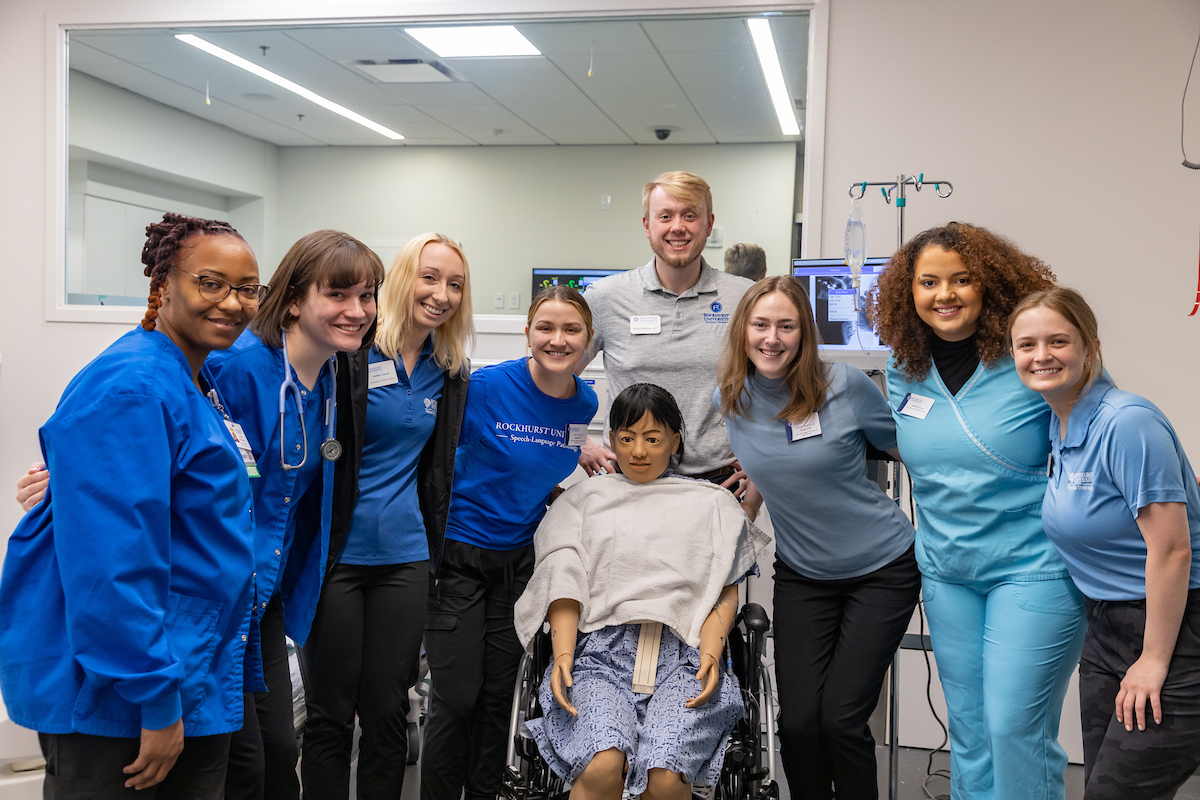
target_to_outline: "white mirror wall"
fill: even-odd
[[[145,225],[166,210],[230,220],[257,251],[266,277],[295,238],[322,226],[346,230],[376,249],[387,263],[406,239],[429,229],[461,239],[471,263],[475,313],[524,313],[533,267],[631,268],[650,257],[641,226],[640,188],[647,179],[666,169],[689,169],[713,184],[716,228],[705,257],[719,267],[725,247],[741,240],[763,244],[773,273],[782,273],[795,252],[805,134],[783,134],[743,15],[726,16],[515,22],[540,56],[440,57],[399,24],[77,30],[69,31],[68,144],[64,301],[71,305],[144,305],[145,282],[138,259]],[[803,127],[808,83],[808,13],[769,16],[791,111]],[[405,137],[387,138],[176,38],[189,33],[340,104]]]

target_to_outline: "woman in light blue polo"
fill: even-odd
[[[228,223],[170,215],[148,227],[142,258],[150,282],[150,304],[142,324],[116,341],[73,379],[39,437],[52,477],[43,502],[24,517],[10,539],[0,579],[0,686],[13,721],[37,731],[47,763],[45,796],[118,797],[152,786],[156,797],[221,798],[231,734],[242,725],[243,661],[250,632],[254,563],[250,484],[237,420],[222,412],[217,390],[203,365],[210,351],[229,348],[256,313],[262,294],[255,255]]]
[[[1050,404],[1050,474],[1043,509],[1044,526],[1086,599],[1089,626],[1080,664],[1080,699],[1083,728],[1085,797],[1094,800],[1146,800],[1172,797],[1200,763],[1200,488],[1178,437],[1161,411],[1146,399],[1117,389],[1103,370],[1096,316],[1075,290],[1056,288],[1030,294],[1015,308],[1009,325],[1017,376]]]
[[[1024,294],[1053,285],[1053,274],[1045,264],[983,228],[956,222],[920,233],[894,254],[872,297],[871,316],[882,340],[893,349],[888,368],[888,388],[900,453],[911,476],[917,516],[916,555],[922,574],[922,594],[949,716],[952,798],[1059,800],[1065,796],[1066,753],[1056,741],[1062,702],[1083,641],[1082,598],[1069,579],[1065,565],[1042,529],[1040,510],[1046,482],[1048,406],[1015,377],[1007,352],[1007,317]]]

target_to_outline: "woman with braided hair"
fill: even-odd
[[[227,224],[169,214],[148,229],[142,259],[151,282],[149,307],[141,326],[123,336],[73,378],[39,437],[51,477],[44,501],[24,517],[10,539],[0,581],[0,688],[13,721],[37,731],[47,762],[45,797],[120,797],[131,788],[155,787],[154,797],[219,798],[223,793],[230,734],[242,725],[243,660],[250,631],[254,565],[249,467],[239,452],[240,427],[220,410],[219,396],[202,366],[211,351],[230,348],[256,313],[262,293],[256,259],[245,241]]]
[[[296,749],[290,677],[285,634],[303,646],[311,628],[329,554],[338,552],[341,538],[332,522],[336,464],[346,466],[331,449],[335,428],[343,423],[335,416],[336,354],[370,345],[374,333],[376,289],[384,274],[378,256],[355,238],[339,231],[323,230],[305,235],[290,248],[272,277],[273,284],[250,328],[228,349],[212,353],[204,365],[204,374],[219,387],[219,409],[240,423],[241,443],[251,457],[255,555],[253,608],[247,652],[244,726],[232,736],[226,782],[227,799],[297,798]],[[48,483],[45,471],[39,479],[32,473],[18,483],[26,510],[39,501],[38,489]],[[281,401],[281,378],[286,374],[292,383]],[[339,382],[349,382],[344,371]]]

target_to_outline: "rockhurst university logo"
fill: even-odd
[[[730,314],[722,312],[723,305],[718,301],[713,301],[710,305],[710,312],[703,315],[704,323],[725,324],[729,323]]]

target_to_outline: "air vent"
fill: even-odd
[[[428,83],[453,82],[454,78],[448,69],[438,62],[418,59],[393,59],[385,61],[372,61],[366,60],[353,62],[353,65],[376,81],[382,83]]]

